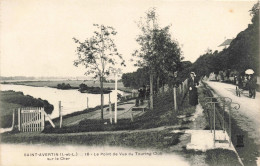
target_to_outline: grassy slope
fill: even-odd
[[[175,112],[174,109],[172,91],[163,95],[155,96],[154,99],[154,111],[146,111],[142,116],[135,118],[133,123],[130,119],[119,119],[117,125],[114,124],[110,124],[108,120],[97,120],[89,119],[81,121],[78,125],[70,126],[61,128],[57,128],[53,129],[50,125],[47,125],[44,132],[49,133],[75,133],[79,132],[100,131],[107,131],[126,130],[145,129],[158,127],[163,126],[169,126],[178,124],[178,120],[175,115],[183,115],[190,114],[194,113],[195,109],[188,104],[188,100],[184,100],[184,101],[180,107],[178,112]],[[68,117],[73,118],[72,115]],[[106,122],[109,124],[104,124]]]
[[[41,107],[43,106],[43,102],[40,100],[27,95],[25,97],[22,92],[6,91],[1,91],[0,94],[0,127],[4,128],[9,127],[11,127],[12,123],[12,118],[13,110],[24,107]],[[16,122],[17,120],[17,115],[16,117]],[[46,112],[49,113],[51,112]]]
[[[48,135],[48,137],[52,137],[54,141],[62,138],[58,138],[60,134],[52,134],[55,133],[68,133],[68,135],[72,135],[70,133],[84,132],[89,131],[106,131],[121,130],[144,129],[153,128],[161,126],[169,126],[178,124],[178,120],[176,117],[177,113],[172,110],[173,106],[173,102],[172,98],[165,96],[165,98],[155,97],[155,104],[154,111],[147,111],[140,117],[136,118],[134,122],[130,122],[130,119],[125,119],[119,120],[117,125],[104,124],[104,121],[100,120],[90,120],[80,121],[80,125],[72,126],[65,128],[65,127],[61,129],[57,128],[53,129],[47,125],[46,130],[39,137],[44,137]],[[16,141],[17,138],[12,137],[16,135],[2,134],[2,141]],[[40,140],[37,135],[29,134],[31,136],[30,140],[33,140],[41,142],[45,142],[46,140],[41,139]],[[186,114],[186,111],[180,111],[180,113]],[[101,137],[107,141],[108,141],[106,137]],[[23,133],[19,133],[18,136],[23,135]],[[185,108],[180,108],[180,110],[185,110]],[[147,138],[143,140],[150,140]],[[185,107],[189,107],[187,104]],[[26,143],[26,138],[24,140]],[[65,139],[69,137],[63,138]],[[66,142],[68,141],[63,140]],[[131,137],[133,136],[128,136]]]

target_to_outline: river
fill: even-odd
[[[54,108],[54,109],[51,115],[50,115],[52,119],[58,117],[59,115],[59,101],[61,101],[62,109],[62,114],[64,115],[83,110],[87,108],[87,99],[88,97],[88,102],[89,108],[94,107],[100,105],[101,101],[101,95],[99,94],[80,93],[79,91],[74,89],[70,90],[62,90],[54,88],[46,87],[36,87],[21,85],[4,84],[0,84],[0,90],[3,91],[10,90],[23,92],[25,96],[26,95],[29,95],[35,98],[40,98],[46,100],[55,107]],[[111,103],[115,102],[116,94],[114,89],[111,94]],[[104,94],[104,104],[108,104],[109,100],[109,94]],[[121,94],[126,95],[127,93],[120,91],[117,92]]]

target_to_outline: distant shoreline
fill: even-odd
[[[57,86],[59,84],[65,83],[66,84],[70,84],[71,87],[68,89],[60,89],[62,90],[77,90],[79,89],[79,85],[83,83],[87,85],[90,87],[96,88],[100,87],[98,81],[94,81],[90,80],[89,81],[81,80],[50,80],[46,81],[40,80],[42,81],[36,80],[18,81],[5,81],[1,80],[0,83],[1,84],[17,85],[21,85],[35,87],[46,87],[59,89]],[[106,94],[110,92],[110,91],[114,89],[114,83],[110,83],[106,82],[104,84],[104,93]],[[133,88],[128,88],[123,86],[122,82],[119,82],[118,85],[118,90],[128,93],[131,93],[132,89]],[[87,92],[83,92],[83,93],[100,94],[100,92],[98,91],[91,91]]]

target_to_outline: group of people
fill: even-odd
[[[145,99],[148,99],[150,94],[150,90],[149,86],[142,85],[144,86],[138,90],[138,99],[136,101],[136,106],[140,105],[139,104],[139,100],[140,102],[140,104],[143,105]]]
[[[235,76],[235,79],[234,79],[236,86],[236,95],[240,97],[240,93],[243,89],[247,90],[248,88],[249,94],[249,98],[253,98],[254,99],[256,95],[257,82],[257,78],[253,74],[249,74],[244,76],[239,75],[241,76]]]
[[[254,75],[246,75],[245,77],[239,76],[240,77],[235,77],[235,82],[237,86],[236,88],[238,89],[242,89],[246,87],[248,88],[249,92],[249,97],[251,98],[255,98],[256,94],[257,79],[256,78]],[[199,85],[199,81],[194,72],[191,72],[188,81],[189,100],[189,104],[193,106],[196,106],[198,103],[198,93],[197,89]],[[150,94],[150,90],[148,85],[147,88],[145,85],[137,91],[139,92],[138,98],[137,105],[139,105],[139,99],[141,103],[142,105],[144,100],[144,99],[148,99]],[[239,95],[240,97],[240,92]]]
[[[194,72],[191,72],[190,74],[190,78],[188,80],[189,96],[189,104],[193,106],[196,106],[198,103],[198,94],[197,89],[199,85],[199,82]],[[145,85],[139,89],[138,92],[138,98],[136,100],[136,106],[142,105],[145,99],[148,99],[150,94],[150,90],[149,86],[145,86]]]

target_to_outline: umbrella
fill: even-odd
[[[255,72],[251,69],[247,69],[245,72],[245,74],[253,74]]]

